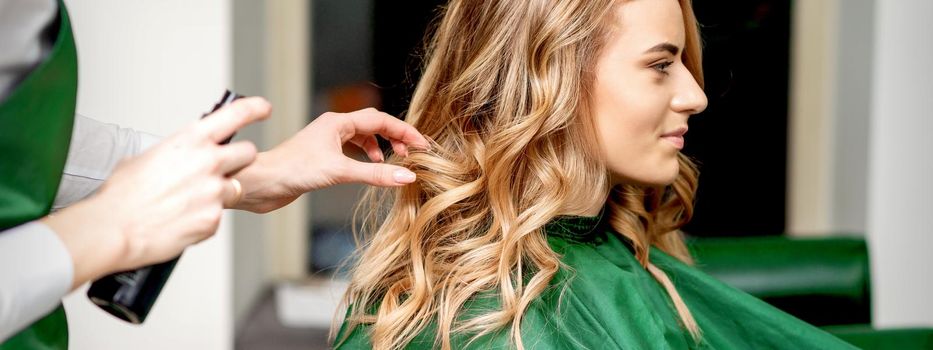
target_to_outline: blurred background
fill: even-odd
[[[929,101],[933,100],[932,2],[921,0],[693,0],[702,29],[709,109],[692,120],[685,152],[700,163],[701,182],[694,221],[685,228],[695,246],[701,268],[815,324],[828,327],[857,325],[871,330],[933,328],[933,289],[930,199],[933,194],[933,142],[925,133],[933,129]],[[437,16],[442,0],[393,1],[381,0],[65,0],[72,14],[80,65],[78,114],[165,136],[206,112],[227,87],[242,94],[267,96],[274,106],[273,119],[238,134],[265,149],[273,147],[325,111],[345,112],[373,106],[398,116],[403,113],[420,73],[426,29]],[[132,327],[95,308],[79,289],[66,299],[72,349],[327,349],[327,332],[345,283],[336,268],[354,248],[349,220],[363,186],[344,185],[310,194],[272,215],[229,212],[217,236],[187,250],[145,324]]]

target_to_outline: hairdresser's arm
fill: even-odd
[[[0,232],[0,343],[44,315],[52,311],[59,304],[62,297],[71,290],[73,271],[71,257],[62,242],[48,226],[34,221]]]
[[[407,154],[407,147],[426,148],[428,143],[411,125],[372,108],[350,113],[325,113],[286,142],[267,152],[260,153],[255,163],[235,177],[244,185],[244,197],[235,208],[257,212],[272,211],[290,203],[303,193],[341,183],[355,182],[381,186],[398,186],[413,182],[414,174],[403,168],[390,165],[358,162],[344,155],[341,147],[348,141],[365,149],[372,162],[382,162],[383,156],[374,136],[378,134],[390,140],[396,153]],[[120,160],[141,153],[161,140],[156,136],[93,120],[79,115],[76,120],[67,163],[52,210],[60,209],[92,195],[108,177]]]
[[[52,229],[37,220],[0,232],[0,343],[30,323],[53,310],[63,296],[74,286],[74,269],[72,257],[64,243]],[[84,199],[95,193],[120,160],[141,153],[160,140],[155,136],[103,123],[78,115],[75,120],[67,161],[53,206],[53,212]]]
[[[69,290],[107,274],[164,261],[179,255],[184,248],[207,238],[216,231],[223,210],[234,196],[234,189],[227,176],[235,174],[255,160],[256,150],[252,144],[244,142],[221,146],[217,143],[247,124],[268,117],[270,108],[267,102],[257,97],[237,101],[215,113],[215,117],[199,121],[141,154],[121,162],[96,194],[44,218],[7,230],[0,235],[0,342],[52,310]]]
[[[379,135],[389,140],[396,154],[407,156],[408,148],[427,149],[429,145],[425,138],[412,126],[394,117],[371,108],[349,113],[325,113],[282,144],[267,152],[260,153],[254,163],[235,176],[243,185],[244,197],[235,208],[261,213],[272,211],[288,204],[306,192],[341,183],[364,183],[377,186],[401,186],[415,181],[415,174],[402,167],[382,163],[385,159],[374,135]],[[366,152],[372,163],[359,162],[346,156],[343,152],[342,145],[348,142],[356,145]]]

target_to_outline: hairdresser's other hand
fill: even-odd
[[[244,196],[236,208],[262,213],[272,211],[290,203],[306,192],[342,183],[364,183],[377,186],[401,186],[415,181],[415,174],[402,167],[383,163],[384,157],[378,145],[376,134],[389,140],[396,154],[407,156],[409,147],[419,149],[427,149],[429,145],[425,138],[412,126],[392,116],[372,108],[348,113],[324,113],[292,137],[270,151],[259,154],[255,163],[236,176],[243,184]],[[354,160],[343,153],[343,145],[348,142],[357,145],[365,151],[372,163]]]
[[[217,144],[245,125],[267,118],[272,108],[266,100],[254,97],[238,100],[207,117],[196,122],[139,155],[122,161],[96,195],[41,220],[58,234],[71,254],[75,266],[73,287],[114,272],[132,269],[177,257],[188,246],[210,237],[217,229],[226,203],[231,203],[236,191],[229,177],[253,162],[257,154],[255,146],[248,142],[237,142],[227,145]]]

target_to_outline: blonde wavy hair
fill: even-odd
[[[594,121],[588,110],[596,63],[614,21],[615,0],[451,0],[428,46],[428,60],[410,105],[406,119],[434,143],[430,151],[412,153],[406,158],[391,156],[390,161],[406,166],[417,173],[418,182],[398,189],[369,189],[356,214],[364,216],[358,261],[342,303],[349,308],[344,337],[361,325],[370,325],[369,338],[374,349],[400,349],[436,322],[436,345],[450,350],[452,334],[483,335],[509,326],[512,343],[522,350],[521,323],[526,307],[544,291],[562,266],[558,255],[548,245],[542,226],[561,214],[578,213],[595,199],[608,197],[605,207],[611,227],[632,241],[637,260],[667,289],[683,324],[697,340],[700,330],[666,274],[651,263],[649,253],[651,245],[685,262],[693,263],[678,229],[691,218],[698,174],[693,163],[679,154],[680,172],[673,184],[658,189],[624,184],[609,189],[609,173],[599,155]],[[680,0],[686,31],[683,61],[702,87],[700,39],[690,0]],[[485,291],[497,295],[501,309],[465,319],[461,313],[465,302]]]

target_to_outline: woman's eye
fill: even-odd
[[[674,62],[668,61],[664,61],[666,62],[662,62],[652,65],[651,68],[652,68],[660,73],[665,74],[665,75],[669,74],[667,70],[672,64]]]

